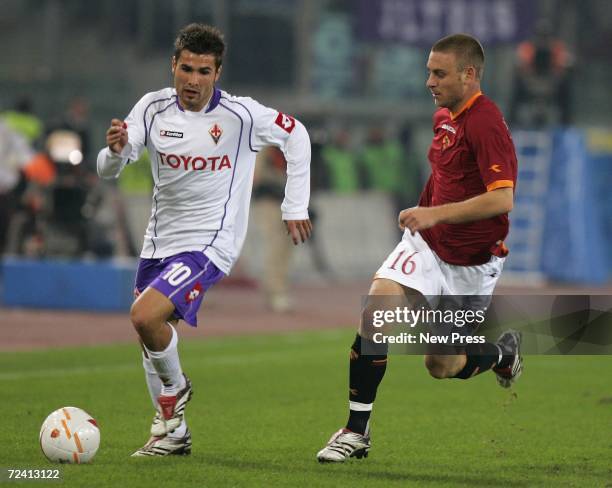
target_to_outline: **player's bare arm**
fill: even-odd
[[[111,124],[109,128],[106,133],[106,142],[108,146],[113,153],[119,154],[128,142],[128,137],[127,126],[123,120],[117,119],[112,119]]]
[[[311,222],[308,218],[304,220],[288,220],[284,221],[285,225],[287,229],[287,234],[290,235],[294,245],[298,245],[301,241],[303,243],[311,236],[313,227]]]
[[[418,231],[427,229],[441,223],[452,224],[466,223],[489,218],[510,212],[513,207],[513,188],[499,188],[463,201],[432,207],[414,207],[401,211],[398,218],[399,226],[403,231],[407,227],[413,234]]]

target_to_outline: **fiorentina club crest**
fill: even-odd
[[[186,302],[190,303],[197,299],[199,295],[200,295],[202,291],[202,287],[200,283],[197,283],[192,289],[185,294],[185,298]]]
[[[223,132],[219,125],[215,123],[210,129],[209,132],[215,143],[216,144],[217,144]]]

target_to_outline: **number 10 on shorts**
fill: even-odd
[[[405,257],[404,256],[406,252],[405,250],[402,250],[393,262],[388,269],[397,270],[397,266],[401,264],[400,271],[405,275],[410,275],[415,271],[416,267],[416,262],[411,259],[419,252],[416,251],[409,255]]]
[[[181,262],[177,262],[172,264],[170,269],[161,277],[165,280],[172,286],[177,286],[188,278],[191,274],[191,269],[185,265]]]

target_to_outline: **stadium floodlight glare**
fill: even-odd
[[[71,151],[68,155],[68,159],[71,164],[75,166],[81,163],[83,159],[83,155],[81,151],[75,149]]]
[[[72,130],[59,129],[50,133],[46,141],[46,148],[52,160],[56,163],[69,163],[73,165],[79,164],[83,160],[82,149],[82,143],[80,135]]]

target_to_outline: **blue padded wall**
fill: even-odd
[[[53,261],[6,258],[2,263],[1,268],[3,288],[3,306],[16,307],[102,311],[128,311],[133,299],[133,286],[137,262],[97,261]]]

